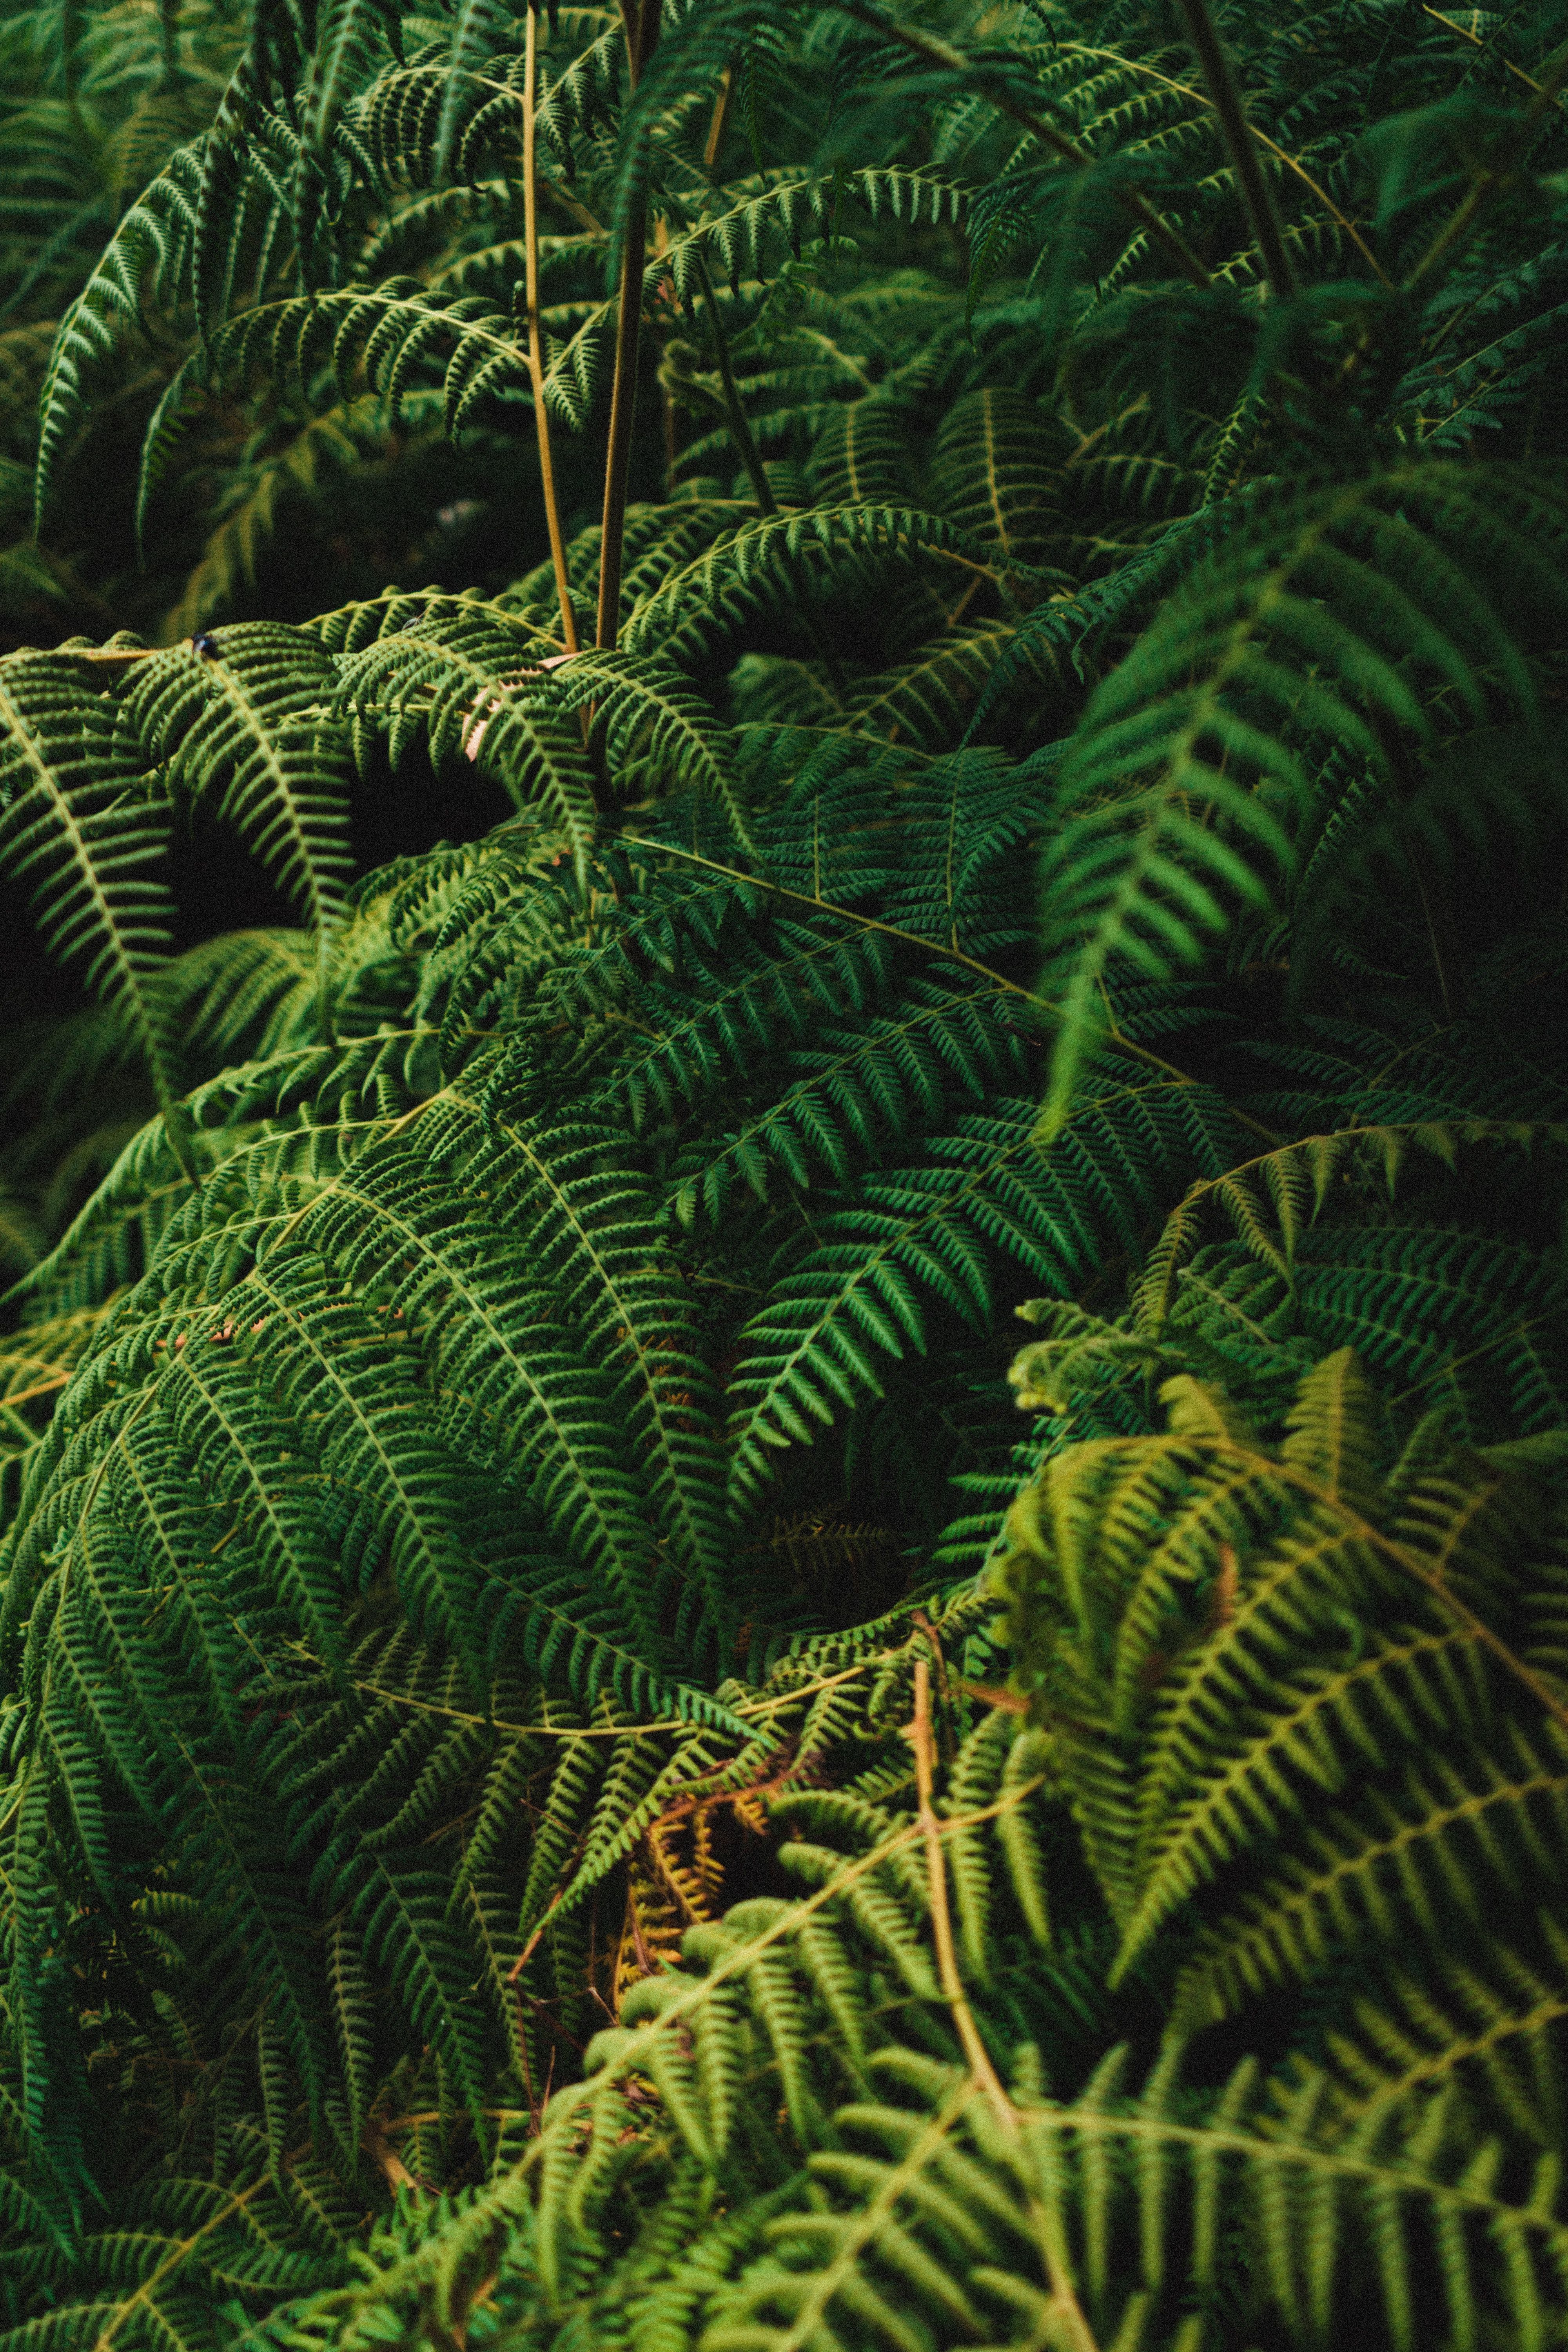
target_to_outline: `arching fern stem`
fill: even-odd
[[[1021,2137],[1018,2115],[1000,2079],[978,2028],[963,1981],[952,1929],[942,1825],[933,1803],[934,1747],[931,1724],[929,1661],[921,1658],[914,1672],[914,1717],[908,1734],[914,1750],[919,1825],[925,1852],[933,1945],[940,1982],[970,2069],[972,2084],[984,2096],[1005,2139],[1016,2146]],[[1099,2346],[1076,2294],[1060,2238],[1040,2200],[1032,2195],[1029,2200],[1042,2261],[1052,2289],[1051,2313],[1063,2324],[1061,2340],[1075,2352],[1099,2352]]]
[[[602,650],[614,650],[617,639],[625,526],[636,397],[647,232],[647,198],[640,198],[630,209],[626,223],[618,295],[616,356],[605,462],[596,643]],[[633,91],[658,42],[661,0],[623,0],[630,87]]]
[[[794,890],[762,875],[745,873],[666,841],[649,841],[646,845],[658,855],[677,857],[708,871],[872,931],[942,961],[957,963],[1054,1019],[1060,1018],[1061,1007],[956,948],[808,893]],[[1185,1086],[1193,1083],[1191,1076],[1110,1025],[1104,1033],[1107,1043],[1114,1049]],[[1229,1115],[1276,1150],[1283,1139],[1232,1105]]]
[[[1209,91],[1236,176],[1237,189],[1263,262],[1271,293],[1278,299],[1287,299],[1296,291],[1296,277],[1286,245],[1279,208],[1261,169],[1258,150],[1234,67],[1205,0],[1177,0],[1177,9]]]
[[[950,45],[911,26],[887,17],[865,0],[837,0],[848,14],[925,59],[973,79],[977,77],[973,62]],[[1206,289],[1212,282],[1211,273],[1173,226],[1165,219],[1141,189],[1122,189],[1117,200],[1155,243],[1163,246],[1183,273],[1196,288]],[[985,76],[984,95],[989,102],[1031,132],[1058,158],[1079,169],[1088,169],[1095,159],[1078,144],[1021,104]]]
[[[531,383],[542,488],[552,565],[561,609],[564,646],[569,655],[578,652],[578,640],[554,478],[544,383],[543,352],[539,311],[539,257],[537,205],[536,132],[538,11],[531,5],[526,13],[523,133],[525,277],[529,371]]]

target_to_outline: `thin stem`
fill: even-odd
[[[60,1373],[52,1378],[1,1398],[0,1405],[9,1411],[46,1395],[55,1393],[68,1383],[71,1374]]]
[[[693,247],[693,256],[714,338],[729,433],[763,516],[777,515],[779,509],[738,392],[728,340],[700,240]],[[841,703],[846,697],[847,682],[841,665],[813,619],[803,611],[799,619],[826,669],[834,691]]]
[[[1295,275],[1284,240],[1282,225],[1273,194],[1263,173],[1257,142],[1247,117],[1240,89],[1231,59],[1214,22],[1206,0],[1176,0],[1177,7],[1206,84],[1236,175],[1238,193],[1263,263],[1271,292],[1281,299],[1296,291]]]
[[[805,892],[794,890],[762,875],[743,872],[668,842],[650,840],[644,845],[662,856],[671,856],[752,887],[836,917],[858,927],[908,945],[928,955],[960,965],[1058,1021],[1063,1009],[959,949]],[[1112,1026],[1106,1032],[1106,1041],[1113,1049],[1186,1087],[1198,1083],[1191,1076]],[[1286,1140],[1233,1106],[1228,1106],[1232,1117],[1276,1150]]]
[[[980,2033],[963,1981],[953,1937],[941,1824],[932,1801],[934,1747],[931,1717],[929,1662],[918,1660],[914,1676],[915,1714],[909,1735],[914,1750],[920,1826],[926,1854],[928,1890],[939,1979],[974,2083],[986,2100],[1005,2139],[1016,2147],[1022,2137],[1017,2110],[1001,2082]],[[1098,2352],[1097,2343],[1074,2289],[1060,2238],[1026,2172],[1030,2208],[1052,2291],[1052,2302],[1074,2352]]]
[[[575,655],[579,647],[552,465],[539,310],[539,266],[536,168],[537,9],[531,5],[526,13],[523,144],[525,254],[528,354],[543,501],[566,651]]]
[[[1490,45],[1491,37],[1484,37],[1422,1],[1424,13],[1474,46],[1484,50]],[[1510,59],[1504,58],[1502,63],[1508,71],[1532,91],[1541,91],[1542,86]],[[1561,108],[1561,99],[1553,98],[1552,102]]]
[[[888,18],[865,0],[838,0],[847,12],[929,61],[966,75],[974,75],[973,63],[956,48],[919,30]],[[1158,211],[1140,189],[1122,189],[1116,199],[1158,244],[1162,244],[1191,282],[1205,289],[1212,282],[1211,273],[1180,234]],[[991,104],[1026,129],[1058,157],[1080,169],[1089,167],[1096,159],[1087,151],[1000,89],[987,85],[984,93]]]
[[[601,649],[614,650],[617,639],[625,526],[635,408],[646,221],[645,210],[639,205],[629,217],[619,292],[615,366],[605,467],[595,643]]]
[[[940,1823],[933,1806],[933,1742],[931,1718],[929,1663],[923,1658],[916,1663],[914,1679],[915,1715],[910,1733],[914,1750],[920,1824],[926,1853],[928,1886],[939,1978],[971,2070],[1004,2131],[1012,2138],[1017,2136],[1016,2116],[981,2036],[963,1983],[956,1955]]]
[[[198,2245],[247,2206],[252,2200],[272,2187],[279,2176],[310,2152],[310,2143],[304,2142],[286,2152],[254,2181],[211,2212],[190,2235],[175,2243],[156,2268],[123,2300],[117,2304],[95,2340],[94,2352],[108,2352],[127,2320],[140,2310],[150,2306],[156,2290],[184,2263]]]
[[[150,660],[168,652],[167,646],[125,647],[77,647],[68,646],[55,649],[58,656],[88,663],[106,669],[119,671],[144,660]]]
[[[641,65],[638,0],[617,0],[627,52],[630,89],[635,92]]]
[[[1296,157],[1252,124],[1252,136],[1256,142],[1268,151],[1308,188],[1334,221],[1352,241],[1376,276],[1391,289],[1394,283],[1354,225]],[[1165,74],[1141,59],[1077,43],[1071,45],[1072,55],[1111,59],[1121,68],[1140,73],[1177,93],[1191,98],[1213,111],[1218,111],[1209,95]]]
[[[1495,164],[1479,172],[1468,193],[1405,281],[1403,291],[1412,293],[1467,240],[1482,211],[1511,179],[1513,172],[1528,152],[1539,121],[1568,81],[1568,54],[1565,50],[1543,84],[1533,85],[1536,94],[1521,114],[1510,142]]]
[[[613,651],[617,640],[626,513],[635,414],[647,233],[647,201],[634,205],[626,222],[618,299],[616,357],[605,463],[596,636],[598,648]],[[634,16],[633,0],[621,0],[626,33],[630,89],[634,90],[658,37],[660,0],[642,0],[641,11]]]
[[[710,175],[714,174],[724,134],[734,88],[734,68],[731,65],[725,68],[720,80],[703,153],[703,166]]]
[[[713,333],[729,431],[763,513],[771,516],[778,512],[777,505],[738,392],[729,345],[704,255],[700,241],[693,247],[693,256]]]
[[[536,173],[537,183],[578,225],[591,235],[601,237],[606,235],[604,226],[581,201],[545,173]]]

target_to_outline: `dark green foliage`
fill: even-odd
[[[600,10],[208,4],[5,15],[0,843],[12,921],[37,937],[8,985],[0,1353],[0,2352],[407,2347],[656,2352],[1416,2352],[1568,2344],[1563,2137],[1568,1776],[1568,1282],[1563,1174],[1564,57],[1562,11],[1062,6],[644,5],[631,29]]]

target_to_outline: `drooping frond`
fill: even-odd
[[[323,940],[337,912],[347,858],[343,842],[345,747],[330,719],[333,669],[310,637],[277,624],[246,623],[204,640],[200,647],[181,646],[140,666],[122,705],[126,749],[165,767],[168,791],[178,802],[211,797],[218,814],[234,825]]]
[[[173,1097],[171,1042],[151,982],[170,949],[171,898],[157,868],[166,844],[167,815],[142,782],[143,760],[116,727],[113,712],[88,685],[83,666],[66,654],[14,660],[0,670],[0,861],[27,890],[46,944],[58,960],[82,964],[89,989],[126,1010],[165,1103]]]
[[[1526,653],[1542,599],[1552,609],[1561,592],[1555,555],[1561,526],[1555,486],[1537,474],[1479,478],[1433,465],[1243,509],[1207,557],[1163,604],[1158,619],[1093,697],[1063,762],[1050,850],[1041,869],[1047,982],[1065,1000],[1051,1099],[1059,1116],[1097,1022],[1097,989],[1115,959],[1156,976],[1192,962],[1237,903],[1264,903],[1321,816],[1309,747],[1342,744],[1377,768],[1386,793],[1400,793],[1408,763],[1437,736],[1441,707],[1478,721],[1495,698],[1528,710],[1535,697]]]

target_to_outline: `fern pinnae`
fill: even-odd
[[[1384,1769],[1400,1745],[1415,1745],[1422,1723],[1434,1731],[1451,1720],[1454,1701],[1474,1711],[1475,1695],[1463,1671],[1462,1636],[1446,1633],[1385,1644],[1371,1661],[1332,1674],[1295,1698],[1282,1692],[1265,1728],[1226,1758],[1207,1759],[1207,1769],[1184,1801],[1165,1799],[1169,1811],[1147,1829],[1143,1888],[1137,1910],[1127,1923],[1117,1969],[1132,1965],[1173,1907],[1256,1840],[1268,1840],[1310,1793],[1342,1790],[1354,1764],[1373,1773]],[[1337,1912],[1342,1924],[1351,1914],[1346,1903]]]
[[[918,1118],[934,1119],[945,1106],[944,1062],[971,1094],[1016,1059],[1014,1034],[987,1017],[1010,1003],[998,986],[932,983],[909,982],[896,1015],[875,1016],[847,1036],[827,1031],[816,1051],[796,1046],[790,1055],[801,1075],[747,1125],[722,1139],[721,1148],[687,1178],[678,1197],[679,1213],[689,1223],[700,1211],[715,1222],[721,1216],[738,1176],[763,1200],[774,1166],[797,1184],[809,1183],[815,1162],[841,1181],[850,1178],[856,1157],[883,1133],[901,1137]],[[814,935],[809,950],[818,968],[833,948]]]
[[[232,1365],[234,1334],[248,1312],[243,1291],[226,1301],[222,1318],[182,1334],[186,1343],[160,1382],[159,1415],[174,1419],[202,1465],[203,1482],[216,1504],[248,1505],[247,1539],[265,1558],[310,1638],[335,1669],[343,1658],[338,1627],[345,1596],[339,1565],[320,1541],[308,1504],[304,1509],[278,1475],[279,1460],[303,1450],[300,1433],[284,1418],[279,1427],[275,1405],[264,1419],[258,1414],[251,1368]]]
[[[392,719],[398,749],[406,748],[405,723],[414,719],[436,762],[461,752],[484,772],[499,775],[521,807],[540,801],[566,835],[579,875],[584,875],[597,820],[593,778],[573,731],[550,725],[548,702],[540,705],[530,658],[537,635],[524,624],[500,625],[500,616],[461,614],[461,622],[437,637],[419,633],[378,639],[343,665],[339,684],[339,710]]]
[[[235,2326],[344,2352],[397,2335],[627,2345],[1170,2346],[1552,2342],[1568,2244],[1555,2177],[1565,1592],[1556,1485],[1568,1398],[1558,1219],[1558,658],[1562,123],[1540,35],[1379,8],[1226,16],[1293,295],[1258,301],[1264,266],[1182,58],[1112,0],[941,29],[718,0],[670,16],[628,98],[620,21],[566,5],[551,22],[531,194],[516,179],[544,36],[464,2],[422,29],[361,0],[268,0],[247,24],[198,11],[6,27],[0,590],[12,640],[126,622],[201,635],[8,657],[0,683],[72,665],[45,763],[104,781],[117,842],[194,806],[268,859],[303,928],[267,934],[215,867],[185,899],[179,959],[137,944],[191,1165],[153,1121],[127,994],[61,1022],[24,967],[0,1190],[19,1284],[0,1359],[4,1594],[0,1853],[13,1918],[0,2034],[0,2203],[18,2239],[0,2302],[13,2352],[108,2330],[123,2352],[207,2352]],[[604,222],[667,393],[630,445],[624,530],[595,521],[611,339]],[[623,654],[561,663],[561,589],[583,611],[619,562]],[[148,414],[142,572],[100,489]],[[903,1728],[931,1660],[952,1738],[921,1790]],[[529,391],[551,407],[562,532],[541,525]],[[15,535],[42,383],[47,540]],[[953,1861],[956,1950],[937,1931],[929,1832]],[[954,2044],[954,1972],[984,2061],[981,2096]],[[1035,1329],[1005,1386],[1006,1309],[1031,1292]],[[317,622],[210,621],[220,593]],[[376,873],[345,889],[348,802]]]
[[[1520,1867],[1551,1870],[1563,1833],[1564,1787],[1560,1740],[1552,1740],[1547,1759],[1524,1748],[1504,1765],[1481,1755],[1466,1780],[1440,1767],[1425,1777],[1414,1770],[1395,1797],[1366,1807],[1364,1818],[1333,1821],[1229,1919],[1224,1952],[1216,1943],[1194,1957],[1178,1985],[1184,2017],[1218,2016],[1245,1996],[1322,1961],[1332,1939],[1396,1948],[1412,1923],[1430,1937],[1445,1916],[1479,1921],[1476,1894],[1453,1860],[1456,1852],[1467,1846],[1482,1878],[1511,1893]]]
[[[1395,1966],[1383,1999],[1359,2000],[1350,2025],[1333,2039],[1332,2053],[1342,2111],[1347,2123],[1410,2100],[1455,2077],[1484,2086],[1481,2094],[1536,2145],[1546,2149],[1560,2137],[1561,2099],[1552,2056],[1565,2017],[1561,1991],[1523,1954],[1506,1947],[1488,1955],[1484,1966],[1452,1961],[1444,1969],[1441,1993],[1436,1993]],[[1547,1946],[1556,1954],[1561,1933],[1544,1921]]]
[[[956,1830],[949,1843],[963,1965],[970,1980],[984,1984],[987,1974],[988,1950],[989,1876],[984,1842],[973,1830]],[[969,1737],[955,1763],[948,1802],[958,1811],[970,1811],[990,1798],[1005,1765],[1012,1728],[1002,1716],[992,1716]]]
[[[332,1306],[324,1267],[318,1273],[303,1247],[293,1267],[279,1251],[250,1276],[252,1294],[263,1308],[260,1354],[274,1357],[289,1387],[315,1408],[323,1466],[331,1475],[336,1450],[363,1448],[375,1460],[385,1495],[380,1528],[416,1621],[427,1613],[468,1663],[477,1683],[482,1681],[469,1634],[474,1570],[454,1540],[439,1501],[451,1472],[422,1417],[407,1410],[413,1400],[411,1378],[357,1302]],[[359,1362],[330,1342],[339,1332],[358,1341]]]
[[[1421,523],[1389,517],[1383,505],[1406,487],[1400,478],[1284,503],[1277,516],[1260,513],[1247,562],[1218,555],[1167,608],[1130,671],[1112,674],[1096,694],[1064,766],[1064,813],[1084,803],[1053,855],[1045,877],[1048,921],[1071,1003],[1052,1096],[1059,1116],[1089,1021],[1093,980],[1106,954],[1131,953],[1152,972],[1193,958],[1203,929],[1219,922],[1222,891],[1259,894],[1260,879],[1217,833],[1184,840],[1179,864],[1174,845],[1188,822],[1173,794],[1193,788],[1220,822],[1289,866],[1289,837],[1267,804],[1231,775],[1272,772],[1282,807],[1300,802],[1306,778],[1299,755],[1277,726],[1259,730],[1226,700],[1245,678],[1287,714],[1296,708],[1308,725],[1376,752],[1376,739],[1346,695],[1349,688],[1397,725],[1426,725],[1415,690],[1375,641],[1373,630],[1473,697],[1476,656],[1500,661],[1515,692],[1531,691],[1511,633],[1488,597],[1467,583],[1458,608],[1461,640],[1436,616],[1426,585],[1411,586],[1413,551],[1430,549],[1437,578],[1449,576],[1448,536],[1479,510],[1468,480],[1424,471],[1407,484]],[[1357,614],[1353,625],[1305,598],[1321,569],[1324,587]],[[1372,541],[1367,558],[1337,546],[1334,531]],[[1206,739],[1226,747],[1226,773],[1202,750]],[[1266,628],[1293,665],[1253,641]],[[1314,682],[1304,664],[1317,657],[1334,682]],[[1201,685],[1176,687],[1193,677],[1194,662],[1208,672]],[[1346,565],[1358,584],[1347,596]],[[1511,515],[1488,536],[1512,529]]]
[[[126,1007],[163,1107],[171,1146],[194,1175],[183,1125],[175,1115],[172,1045],[157,1000],[153,976],[170,951],[168,895],[149,869],[163,851],[165,827],[159,812],[138,793],[140,765],[116,740],[101,702],[85,692],[68,660],[35,656],[0,668],[0,773],[6,805],[0,818],[0,837],[9,871],[30,884],[47,942],[62,961],[87,958],[87,984],[91,991]]]
[[[606,751],[618,769],[636,774],[646,766],[656,778],[678,765],[683,779],[718,801],[742,849],[754,856],[744,813],[731,772],[732,756],[724,734],[676,673],[650,657],[602,649],[584,651],[556,676],[551,698],[565,710],[594,709],[595,726],[604,730]]]
[[[553,1136],[548,1156],[542,1131],[504,1130],[521,1176],[538,1186],[533,1222],[544,1263],[563,1268],[585,1308],[586,1321],[616,1399],[629,1411],[650,1445],[650,1491],[686,1570],[717,1603],[719,1537],[716,1506],[709,1483],[711,1441],[702,1418],[710,1377],[689,1346],[666,1337],[688,1328],[668,1255],[650,1228],[642,1182],[625,1168],[601,1179],[586,1173],[594,1160],[613,1139],[605,1130],[579,1127]]]
[[[347,861],[342,840],[341,753],[324,731],[317,709],[331,691],[328,664],[296,632],[253,623],[226,632],[221,650],[206,661],[180,650],[156,656],[142,668],[123,705],[124,722],[153,760],[167,761],[174,791],[191,790],[216,772],[224,781],[219,810],[253,840],[258,854],[306,908],[322,954],[339,908],[340,878]]]
[[[196,200],[201,183],[202,163],[200,148],[181,151],[121,221],[115,235],[85,288],[67,310],[56,338],[41,402],[39,458],[37,480],[37,519],[42,522],[57,470],[82,412],[89,376],[112,349],[119,321],[138,317],[144,283],[150,291],[171,289],[189,266],[196,225]]]

